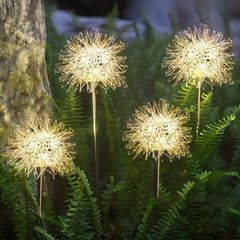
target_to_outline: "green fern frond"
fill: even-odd
[[[226,171],[220,170],[216,170],[214,171],[204,171],[200,173],[197,177],[200,181],[205,182],[211,180],[216,180],[224,176],[226,176],[239,177],[239,173],[235,171]]]
[[[79,191],[75,192],[67,206],[68,208],[67,212],[65,217],[60,219],[62,223],[62,234],[69,239],[97,239],[95,234],[90,215],[90,205],[88,201],[84,198],[81,195]]]
[[[44,225],[41,227],[44,229],[54,237],[58,236],[61,231],[61,227],[62,227],[60,220],[59,222],[59,217],[53,209],[53,205],[51,201],[50,202],[45,194],[44,194],[42,199],[43,203],[42,203],[44,211],[43,211],[41,215],[41,220],[42,218]],[[46,184],[47,186],[47,181]]]
[[[114,194],[115,180],[113,176],[111,176],[109,180],[109,183],[106,184],[106,189],[103,190],[101,196],[102,202],[101,200],[102,212],[102,216],[104,233],[104,237],[106,240],[111,238],[113,236],[116,229],[116,227],[114,223],[114,210],[115,206],[114,205]]]
[[[145,240],[146,238],[148,227],[149,229],[148,223],[150,216],[151,218],[151,213],[154,203],[153,199],[150,198],[148,201],[148,203],[145,210],[143,212],[143,216],[141,222],[141,223],[138,228],[138,232],[137,232],[135,240]]]
[[[160,179],[159,184],[159,196],[160,198],[164,198],[168,197],[171,193],[163,183]]]
[[[235,231],[234,240],[240,240],[240,226],[239,228],[240,224],[240,220],[239,211],[235,209],[231,209],[230,212],[233,212],[231,213],[235,214],[236,218],[235,222],[236,221],[238,225],[235,229]]]
[[[81,105],[81,100],[78,94],[72,90],[68,90],[66,94],[67,94],[63,101],[61,103],[61,101],[57,99],[51,101],[54,103],[55,109],[55,113],[54,113],[57,120],[64,122],[66,126],[74,128],[79,128],[85,120],[84,114]]]
[[[66,125],[67,126],[74,128],[79,128],[79,124],[81,127],[81,125],[85,120],[85,119],[82,107],[81,106],[81,101],[79,95],[75,92],[71,90],[69,90],[69,93],[66,98],[64,102],[64,104],[62,108],[61,117],[62,120]]]
[[[190,112],[193,111],[189,108],[191,108],[196,104],[192,104],[195,103],[197,98],[197,94],[196,87],[194,84],[194,83],[191,82],[185,85],[181,85],[181,88],[176,95],[174,99],[174,100],[182,109],[186,109],[186,112]]]
[[[235,216],[235,221],[237,224],[237,228],[236,226],[235,231],[234,240],[239,240],[240,238],[240,210],[234,209],[235,208],[230,208],[229,211],[231,213]]]
[[[103,232],[101,222],[101,217],[100,212],[98,206],[96,202],[96,198],[92,197],[93,193],[91,189],[87,179],[85,173],[77,167],[73,166],[76,173],[75,176],[67,174],[66,176],[68,180],[69,184],[71,188],[71,193],[67,194],[70,198],[67,201],[68,211],[67,209],[66,218],[62,219],[63,232],[68,238],[73,239],[91,239],[95,238],[97,239],[101,239]]]
[[[77,93],[72,90],[66,91],[66,95],[63,101],[58,99],[47,98],[52,102],[54,106],[54,111],[49,113],[54,117],[55,120],[60,121],[64,123],[66,127],[70,127],[74,130],[74,134],[70,140],[76,144],[75,148],[76,154],[76,164],[82,168],[86,170],[89,168],[88,151],[85,150],[88,149],[87,141],[87,137],[88,131],[86,124],[86,117],[82,107],[82,103],[80,97]]]
[[[141,37],[141,29],[139,29],[138,25],[134,22],[133,21],[132,25],[134,32],[136,36],[136,39],[139,41]]]
[[[234,234],[234,240],[239,240],[240,238],[240,185],[238,184],[235,188],[231,196],[232,203],[228,209],[229,213],[231,213],[231,223],[230,221],[232,228],[233,226]]]
[[[208,110],[210,106],[209,105],[211,104],[212,100],[213,92],[211,91],[207,93],[202,93],[201,98],[202,98],[201,101],[201,106],[202,110],[201,108],[201,113],[205,112],[207,108]]]
[[[111,98],[109,94],[101,88],[100,92],[103,103],[104,108],[105,118],[104,134],[107,135],[107,139],[109,148],[108,150],[109,154],[111,168],[113,171],[113,176],[117,176],[120,165],[120,161],[119,157],[122,143],[121,138],[121,134],[119,126],[118,115],[117,117],[116,111]],[[104,143],[106,146],[105,142]]]
[[[186,170],[189,174],[190,173],[191,176],[194,176],[198,174],[202,171],[202,165],[200,159],[197,159],[193,157],[190,157],[186,159],[187,167],[186,165]]]
[[[205,172],[201,172],[198,177],[200,181],[204,181],[209,178],[209,176],[213,173],[210,171],[203,171]]]
[[[38,233],[42,234],[40,235],[42,236],[47,240],[55,240],[55,238],[50,235],[46,230],[47,229],[42,228],[38,226],[36,226],[32,229]]]
[[[192,224],[191,223],[189,220],[187,216],[183,216],[182,213],[176,220],[174,225],[170,226],[170,227],[167,233],[165,234],[164,239],[169,240],[173,240],[171,239],[178,240],[192,240],[196,239],[188,230],[188,226]]]
[[[171,25],[171,27],[173,35],[175,35],[177,32],[177,25],[176,21],[174,17],[170,12],[168,15],[168,19],[169,18]]]
[[[92,216],[97,238],[98,238],[99,240],[103,233],[101,221],[101,217],[99,208],[97,204],[97,201],[95,197],[92,197],[93,193],[92,191],[89,183],[84,172],[77,167],[78,168],[75,168],[76,173],[78,174],[79,180],[81,180],[84,184],[85,189],[88,200],[90,203]]]
[[[229,208],[229,211],[235,215],[239,217],[240,217],[240,210],[235,209],[231,208]]]
[[[216,113],[217,115],[217,108],[212,106],[213,94],[212,90],[207,93],[202,93],[201,97],[200,110],[201,119],[200,123],[203,127],[205,124],[206,123],[208,123],[213,120],[213,116],[215,118]],[[197,110],[196,113],[197,115]]]
[[[106,34],[110,35],[112,32],[112,31],[116,30],[115,21],[119,16],[119,11],[118,7],[116,3],[114,3],[113,7],[109,15],[108,14],[107,23],[105,29]]]
[[[152,191],[153,193],[152,184],[153,186],[152,177],[152,168],[151,161],[147,161],[138,163],[143,165],[140,169],[130,172],[123,177],[124,180],[120,182],[114,188],[115,199],[117,199],[116,204],[116,209],[117,213],[116,222],[117,226],[120,230],[116,236],[113,236],[117,239],[135,239],[137,231],[142,219],[142,210],[145,209],[148,202],[145,200],[152,197]]]
[[[197,90],[195,84],[191,82],[186,85],[181,85],[181,89],[178,92],[175,98],[173,99],[176,104],[182,108],[184,112],[191,114],[191,116],[190,120],[188,124],[193,128],[193,132],[195,130],[197,117]],[[202,93],[201,97],[200,108],[201,121],[201,125],[205,126],[205,123],[209,123],[209,121],[214,119],[216,114],[217,108],[212,106],[212,101],[213,93],[214,92],[210,91],[207,93]]]
[[[182,191],[177,191],[178,195],[180,196],[182,200],[185,200],[188,193],[193,187],[195,184],[195,182],[187,181],[189,182],[185,183],[181,190]]]
[[[173,225],[180,214],[179,212],[183,207],[185,203],[186,198],[189,192],[194,187],[195,183],[196,182],[190,181],[188,181],[188,182],[184,184],[180,191],[177,192],[180,198],[175,202],[163,213],[159,216],[159,219],[157,223],[154,227],[151,232],[148,236],[148,239],[163,239],[169,228]]]
[[[218,120],[218,121],[206,126],[207,128],[203,130],[195,141],[193,145],[192,152],[193,158],[198,159],[204,160],[211,156],[212,153],[216,150],[220,143],[220,140],[225,130],[229,125],[235,118],[236,114],[240,109],[240,105],[236,107],[229,113],[224,117],[223,118]]]
[[[78,128],[82,126],[82,125],[85,121],[85,116],[83,112],[83,108],[81,106],[81,100],[78,94],[72,90],[68,90],[66,94],[65,98],[60,100],[59,99],[55,99],[48,97],[45,98],[52,103],[54,107],[54,111],[50,112],[54,117],[57,120],[62,122],[68,127],[74,128]]]
[[[128,70],[126,73],[128,88],[122,90],[118,90],[121,94],[115,99],[114,99],[118,106],[119,112],[121,111],[121,117],[126,120],[129,116],[129,110],[145,104],[149,101],[161,97],[167,99],[171,91],[171,87],[165,80],[165,73],[163,69],[159,67],[159,63],[161,63],[165,53],[165,47],[167,44],[167,38],[158,38],[154,30],[146,20],[143,24],[145,25],[144,32],[143,29],[139,32],[135,24],[136,34],[142,36],[137,38],[137,40],[129,44],[126,52],[127,56],[127,60]]]
[[[203,234],[203,236],[206,234],[202,228],[208,225],[206,218],[211,211],[213,207],[211,205],[209,206],[199,200],[199,199],[202,194],[206,198],[205,194],[207,194],[205,191],[206,182],[212,182],[224,176],[228,176],[239,177],[239,173],[235,171],[227,171],[217,170],[215,171],[205,171],[195,175],[195,181],[189,181],[177,192],[180,198],[175,202],[165,211],[159,214],[159,219],[156,225],[148,236],[147,240],[148,239],[154,240],[157,239],[195,239],[193,235],[196,231]],[[212,236],[215,236],[213,226],[208,226],[209,231],[213,231]],[[189,196],[190,191],[191,191],[191,195]],[[191,209],[189,213],[189,208]],[[183,224],[184,222],[187,226]]]
[[[33,226],[40,225],[42,224],[39,214],[39,208],[36,199],[36,192],[31,186],[30,181],[34,181],[36,183],[35,177],[31,178],[31,175],[28,179],[24,174],[17,173],[15,169],[11,167],[6,165],[1,158],[0,165],[0,188],[2,192],[1,197],[2,202],[10,208],[12,215],[11,219],[14,224],[14,231],[19,240],[33,239],[34,237],[32,230]]]
[[[234,161],[238,168],[239,164],[240,163],[238,163],[240,159],[240,119],[238,118],[233,122],[235,123],[231,124],[230,129],[231,134],[234,140],[233,158],[232,160]]]

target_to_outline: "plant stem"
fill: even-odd
[[[40,175],[40,179],[39,194],[39,201],[40,215],[42,214],[42,193],[43,189],[42,191],[43,187],[43,174]]]
[[[201,97],[201,84],[199,84],[198,89],[198,107],[197,120],[196,135],[197,137],[199,132],[200,118],[200,111]]]
[[[99,172],[98,167],[97,150],[96,132],[96,96],[95,87],[96,86],[92,85],[92,107],[93,121],[93,125],[94,143],[94,152],[95,170],[95,183],[97,199],[99,200],[100,191],[99,188]]]

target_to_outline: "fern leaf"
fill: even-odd
[[[58,119],[67,124],[65,125],[73,128],[79,128],[85,120],[84,117],[83,110],[81,107],[81,101],[79,95],[77,95],[77,93],[72,90],[67,91],[67,95],[61,107],[59,108],[60,112],[58,112],[60,119]]]
[[[105,118],[105,122],[106,126],[104,131],[106,135],[107,133],[109,145],[107,146],[110,146],[109,151],[111,163],[111,169],[116,170],[118,170],[120,166],[119,165],[118,156],[120,155],[121,137],[119,126],[118,119],[116,115],[116,111],[114,107],[113,103],[109,95],[102,89],[100,91],[104,107],[104,112],[106,116]],[[114,172],[115,177],[117,174],[117,172]]]
[[[231,134],[234,140],[235,145],[234,143],[233,159],[232,159],[237,165],[238,167],[238,163],[240,159],[240,127],[239,129],[240,124],[240,120],[239,118],[234,121],[234,122],[230,127]]]
[[[44,237],[45,237],[46,240],[55,240],[55,238],[50,235],[46,230],[47,229],[44,229],[38,226],[36,226],[32,229],[35,231],[39,233]]]
[[[66,92],[63,100],[55,99],[48,99],[53,103],[55,110],[51,114],[55,119],[64,123],[66,127],[71,127],[74,131],[74,135],[70,140],[76,144],[75,151],[76,149],[76,156],[77,164],[82,168],[86,170],[89,166],[88,153],[86,150],[88,147],[86,139],[87,139],[88,130],[86,124],[86,119],[85,114],[83,110],[80,96],[72,90]]]
[[[181,191],[177,191],[177,192],[183,201],[184,200],[185,200],[188,193],[193,187],[195,183],[196,182],[192,182],[188,181],[185,185],[184,183],[183,189],[182,187]]]
[[[163,183],[160,179],[159,184],[159,194],[160,198],[164,198],[168,197],[171,193]]]
[[[137,237],[136,236],[135,240],[145,240],[146,238],[148,228],[147,223],[151,215],[151,211],[153,207],[154,202],[153,199],[149,199],[148,203],[146,207],[146,208],[143,213],[143,217],[141,223],[138,228]]]
[[[115,186],[114,190],[116,195],[115,196],[117,200],[117,210],[118,214],[117,219],[120,223],[121,235],[117,238],[124,239],[133,239],[136,237],[136,233],[141,222],[143,217],[142,214],[142,210],[145,209],[147,204],[146,199],[152,198],[152,169],[150,161],[146,161],[141,164],[145,165],[139,170],[137,177],[132,174],[134,173],[124,176],[124,180],[120,184]]]
[[[95,229],[97,238],[100,239],[103,233],[101,221],[101,217],[99,208],[97,204],[97,201],[95,197],[92,197],[93,193],[91,189],[85,174],[83,171],[78,168],[77,167],[76,171],[79,177],[83,182],[85,187],[85,189],[88,199],[90,203],[92,215],[94,222],[93,221]]]
[[[230,208],[229,211],[231,213],[234,215],[235,215],[236,220],[235,220],[238,224],[237,228],[235,230],[236,232],[235,233],[234,240],[239,240],[240,238],[240,226],[239,228],[240,220],[240,211],[236,209],[232,208]]]
[[[197,159],[193,157],[190,157],[186,159],[187,165],[186,170],[193,176],[194,176],[198,174],[202,171],[202,165],[200,159]]]
[[[160,219],[157,223],[153,229],[151,234],[148,235],[148,239],[164,239],[164,237],[171,225],[172,226],[175,222],[177,218],[178,218],[180,213],[178,212],[182,209],[185,202],[187,196],[189,192],[194,187],[195,183],[196,182],[190,181],[188,181],[188,182],[184,184],[181,190],[177,192],[180,197],[179,200],[174,203],[160,216],[159,217]]]
[[[199,178],[200,181],[204,181],[213,173],[210,171],[205,171],[200,173],[198,178]]]
[[[68,209],[65,219],[62,219],[63,233],[71,239],[91,239],[95,237],[100,240],[103,233],[101,222],[101,217],[99,209],[96,202],[96,198],[92,197],[93,193],[91,189],[87,179],[85,173],[77,167],[73,166],[77,176],[66,175],[67,178],[72,191],[69,195],[71,198],[67,201]]]
[[[2,202],[8,205],[11,211],[12,215],[11,219],[14,224],[14,231],[19,240],[33,239],[34,237],[32,231],[32,227],[36,225],[41,224],[41,220],[39,217],[39,208],[36,199],[36,192],[31,188],[31,184],[28,183],[31,181],[31,177],[27,180],[25,174],[16,173],[18,172],[15,169],[4,164],[4,160],[3,162],[1,158],[0,165],[0,177],[1,179],[0,184],[0,188],[2,192],[1,196]],[[36,182],[35,178],[32,179]]]
[[[200,173],[198,177],[200,181],[201,181],[205,182],[211,180],[209,179],[213,180],[216,180],[220,178],[221,177],[226,176],[239,177],[239,173],[235,171],[226,171],[220,170],[216,170],[214,171],[205,171]]]
[[[193,153],[193,158],[205,160],[206,159],[216,150],[220,143],[220,140],[225,130],[229,125],[235,118],[236,114],[240,109],[240,105],[234,109],[234,111],[224,117],[216,122],[213,123],[209,125],[207,125],[207,128],[202,131],[197,139],[195,140],[192,151]]]
[[[115,181],[114,177],[111,176],[109,181],[106,185],[107,188],[103,190],[101,197],[102,201],[101,203],[102,209],[102,217],[103,221],[104,237],[106,239],[111,239],[111,238],[114,234],[115,229],[113,216],[114,208],[113,197],[114,199],[114,193]]]
[[[53,99],[49,97],[45,98],[52,103],[54,107],[54,111],[49,113],[54,116],[56,120],[63,122],[68,127],[70,127],[74,129],[77,128],[81,127],[85,121],[85,117],[81,105],[81,101],[79,95],[75,92],[72,90],[68,90],[64,99],[58,100],[60,99]]]
[[[202,93],[201,98],[200,108],[201,122],[200,122],[203,127],[206,124],[204,123],[210,122],[211,118],[212,120],[214,116],[215,117],[217,109],[212,107],[212,102],[213,92],[211,91],[207,93]],[[196,115],[197,113],[197,107],[196,109]]]
[[[196,87],[193,82],[192,84],[191,81],[189,84],[183,85],[182,85],[180,90],[179,90],[177,95],[176,95],[174,100],[182,109],[187,108],[188,108],[193,105],[191,104],[194,102],[196,102]]]

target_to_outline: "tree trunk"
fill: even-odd
[[[49,104],[45,97],[51,95],[49,82],[47,76],[45,62],[46,28],[45,23],[44,0],[0,0],[0,138],[2,142],[10,129],[19,122],[28,118],[33,117],[47,111]]]

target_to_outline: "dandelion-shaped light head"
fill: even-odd
[[[14,164],[19,171],[24,170],[28,176],[32,170],[37,177],[43,174],[46,170],[53,174],[58,173],[62,174],[71,170],[71,165],[69,160],[74,157],[73,144],[69,143],[69,139],[73,134],[73,130],[69,129],[65,129],[64,124],[55,122],[51,125],[52,121],[45,115],[43,115],[42,118],[37,118],[24,121],[17,127],[11,135],[8,140],[8,146],[6,150],[6,155],[10,156],[10,164]]]
[[[105,89],[110,88],[114,89],[121,86],[127,87],[124,74],[126,71],[126,67],[125,61],[126,57],[117,55],[124,49],[124,45],[122,42],[116,43],[114,37],[105,35],[104,36],[96,29],[92,29],[91,32],[86,31],[72,38],[71,41],[68,41],[64,51],[59,56],[60,63],[57,66],[57,72],[61,73],[60,81],[65,82],[69,87],[81,92],[85,86],[88,91],[92,92],[94,88],[98,85],[102,86]]]
[[[124,133],[123,140],[128,142],[126,146],[132,152],[130,153],[135,153],[135,158],[142,153],[146,155],[146,159],[152,153],[153,158],[157,159],[159,157],[164,154],[170,157],[170,158],[174,156],[178,158],[181,156],[190,155],[188,143],[190,142],[191,138],[189,134],[190,128],[183,126],[189,119],[188,115],[181,114],[180,108],[171,107],[167,104],[165,100],[159,100],[159,102],[154,101],[152,106],[149,102],[147,105],[141,107],[137,110],[135,110],[135,114],[133,114],[133,118],[127,122],[127,129]]]
[[[226,51],[232,46],[232,42],[229,39],[225,40],[222,33],[211,32],[206,25],[202,24],[198,29],[195,25],[193,29],[189,28],[178,35],[168,47],[166,51],[166,56],[163,61],[163,66],[167,68],[166,75],[168,76],[177,83],[181,80],[187,83],[194,80],[197,87],[200,87],[205,80],[211,87],[216,84],[220,86],[224,83],[232,83],[231,74],[230,70],[233,68],[233,54]]]

